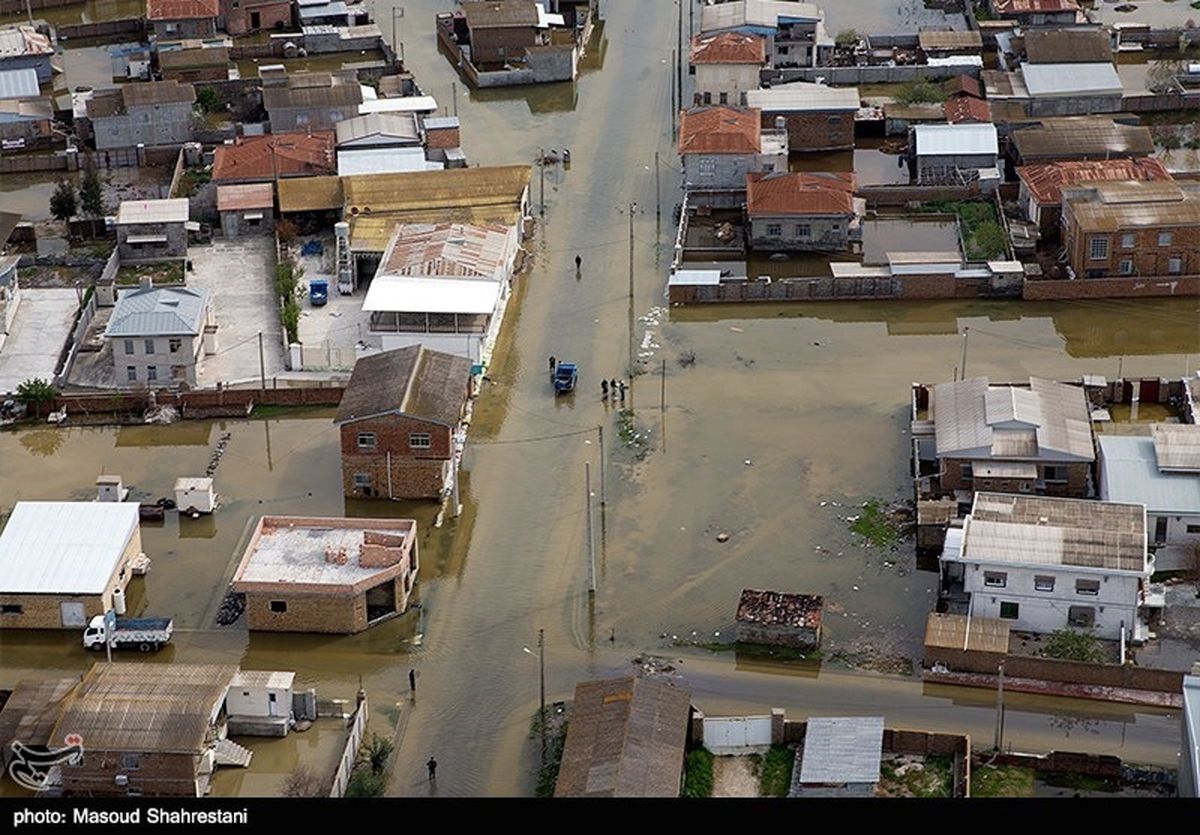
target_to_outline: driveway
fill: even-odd
[[[18,385],[28,379],[36,377],[52,380],[59,355],[69,332],[78,304],[78,295],[75,289],[23,289],[12,328],[0,349],[0,393],[14,391]]]

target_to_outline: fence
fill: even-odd
[[[932,202],[979,199],[981,195],[977,185],[949,186],[874,185],[863,187],[860,193],[867,202],[868,207],[893,206],[903,206],[915,202]]]
[[[355,347],[351,345],[337,344],[327,341],[317,343],[306,342],[301,345],[300,352],[300,367],[292,370],[318,371],[347,371],[352,370],[357,359]]]
[[[358,752],[361,747],[369,715],[367,699],[364,695],[354,717],[344,749],[337,769],[334,775],[333,782],[330,793],[330,797],[343,797],[347,788],[351,774],[358,757]]]
[[[1024,283],[1023,298],[1027,300],[1093,299],[1178,296],[1188,297],[1200,295],[1200,276],[1178,276],[1174,277],[1077,279],[1070,280],[1038,279],[1028,280]]]
[[[1131,96],[1126,96],[1121,99],[1121,111],[1136,113],[1200,109],[1200,91],[1177,92]]]
[[[116,20],[58,26],[57,35],[60,40],[107,38],[118,36],[124,41],[129,36],[137,35],[139,39],[145,32],[145,22],[141,19],[122,19]]]
[[[1007,654],[1003,659],[1005,677],[1031,679],[1041,681],[1141,690],[1177,694],[1181,692],[1183,673],[1167,670],[1116,664],[1091,663]],[[925,647],[925,667],[940,663],[953,672],[965,672],[996,676],[998,666],[995,653]]]
[[[256,405],[307,406],[337,406],[346,387],[341,382],[315,386],[241,389],[228,389],[182,392],[154,391],[155,405],[175,407],[182,419],[200,419],[218,416],[244,416]],[[54,409],[66,408],[68,415],[77,415],[89,422],[123,422],[123,418],[139,421],[151,403],[149,391],[128,389],[96,394],[63,393],[55,400]]]
[[[0,157],[0,174],[14,174],[51,171],[64,171],[77,170],[78,165],[74,154],[36,154],[32,155],[6,156]]]
[[[890,66],[791,68],[776,70],[764,70],[760,76],[763,81],[773,83],[784,83],[796,81],[814,82],[821,78],[828,85],[850,85],[902,83],[923,79],[942,80],[964,75],[979,78],[981,67],[971,64],[957,64],[950,66],[910,65]]]
[[[56,367],[54,377],[54,386],[60,386],[64,385],[96,311],[97,303],[96,294],[94,290],[89,295],[86,304],[81,304],[75,315],[75,319],[70,333],[61,351]]]

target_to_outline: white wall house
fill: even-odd
[[[228,715],[235,716],[258,717],[288,717],[292,710],[292,696],[295,673],[288,671],[249,671],[243,670],[236,673],[228,688],[225,707]]]
[[[1147,594],[1152,563],[1147,553],[1144,509],[1137,505],[1058,498],[978,492],[973,507],[961,530],[951,529],[940,561],[944,588],[959,589],[968,595],[971,615],[1008,620],[1014,630],[1045,633],[1067,628],[1091,630],[1097,637],[1118,640],[1123,628],[1133,641],[1148,637],[1139,612],[1144,607],[1161,604]]]
[[[746,92],[759,89],[761,70],[766,62],[766,40],[760,36],[735,32],[723,32],[715,34],[700,34],[693,39],[690,60],[695,78],[694,91],[696,105],[745,105]]]

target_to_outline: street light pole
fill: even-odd
[[[546,720],[547,722],[545,699],[545,678],[544,655],[544,629],[539,627],[539,637],[538,641],[539,659],[540,694],[540,712],[541,744],[541,757],[544,764],[546,753]]]

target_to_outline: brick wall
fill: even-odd
[[[737,623],[737,634],[739,642],[786,647],[804,650],[813,649],[820,645],[820,630],[744,623]]]
[[[788,131],[790,152],[796,152],[844,149],[854,148],[854,114],[843,112],[826,112],[781,114],[764,111],[762,115],[763,127],[774,128],[776,115],[784,115]]]
[[[1126,688],[1179,694],[1182,687],[1183,672],[1116,664],[1095,664],[1040,657],[996,654],[940,648],[924,647],[924,664],[927,668],[938,662],[955,672],[968,672],[996,676],[1000,662],[1004,664],[1005,676],[1057,682]]]
[[[350,496],[362,496],[362,491],[354,485],[355,474],[370,475],[373,495],[381,497],[411,499],[436,498],[441,495],[445,462],[451,458],[451,429],[443,425],[400,415],[389,415],[346,424],[340,427],[344,494]],[[412,448],[409,437],[415,433],[429,434],[430,448]],[[359,449],[358,436],[362,433],[375,433],[375,450]],[[388,453],[392,455],[389,475]]]
[[[476,29],[471,31],[471,61],[477,66],[484,63],[503,62],[507,59],[524,59],[526,47],[533,46],[536,42],[536,30],[530,27],[507,27],[503,28]]]
[[[1084,774],[1118,780],[1122,778],[1122,760],[1116,756],[1054,751],[1042,756],[1016,753],[1004,753],[997,756],[992,762],[999,765],[1008,765],[1028,767],[1044,773],[1059,773]]]
[[[444,149],[460,147],[460,132],[459,128],[426,129],[426,147],[432,149]]]
[[[280,388],[223,390],[219,391],[157,392],[156,397],[158,405],[172,405],[178,409],[182,417],[189,418],[189,412],[222,407],[245,409],[248,405],[335,406],[340,403],[345,386],[334,386],[307,388],[294,387]],[[148,407],[148,394],[143,391],[115,391],[107,394],[62,394],[55,401],[54,409],[66,407],[69,414],[118,414],[141,413]]]
[[[1087,498],[1087,483],[1091,465],[1085,462],[1056,465],[1067,469],[1067,479],[1066,483],[1054,483],[1046,484],[1041,492],[1046,495]],[[979,479],[979,483],[963,477],[962,469],[969,461],[954,459],[943,459],[942,464],[941,486],[944,491],[967,490],[1001,489],[983,486],[987,484],[1003,484],[1006,480],[994,479]],[[1038,464],[1039,479],[1044,476],[1044,465]],[[1006,492],[1019,492],[1019,486],[1016,491],[1010,490]],[[1016,485],[1016,479],[1011,482]]]
[[[221,4],[226,30],[230,35],[239,35],[253,30],[251,13],[257,13],[260,18],[258,29],[275,29],[277,22],[281,24],[280,29],[290,26],[292,19],[291,3],[286,0],[277,0],[277,2],[265,2],[254,4],[236,3],[231,0],[223,0]]]
[[[102,595],[44,595],[22,594],[0,594],[0,604],[6,605],[13,604],[22,606],[21,614],[0,614],[0,629],[63,629],[60,605],[63,603],[79,602],[84,604],[86,620],[105,612]]]
[[[1089,273],[1099,271],[1098,277],[1119,277],[1121,262],[1132,261],[1133,276],[1145,279],[1149,277],[1192,276],[1200,274],[1200,227],[1163,225],[1146,228],[1120,229],[1112,233],[1093,233],[1082,231],[1074,220],[1072,203],[1068,201],[1063,203],[1064,245],[1071,265],[1078,279],[1087,277]],[[1098,238],[1108,241],[1107,257],[1098,259],[1091,257],[1091,243]],[[1170,275],[1168,262],[1171,257],[1179,257],[1182,262],[1180,273]],[[1171,234],[1170,244],[1159,246],[1159,232]]]
[[[354,595],[320,594],[300,594],[281,591],[277,592],[246,592],[246,615],[248,629],[253,631],[306,632],[341,634],[348,634],[364,630],[367,625],[365,593]],[[271,601],[284,601],[288,609],[284,612],[273,612],[270,608]]]
[[[144,753],[138,755],[137,769],[123,769],[121,752],[101,752],[88,749],[86,735],[84,740],[85,756],[79,765],[66,764],[62,766],[64,796],[124,797],[128,795],[129,789],[141,789],[144,796],[196,796],[196,779],[198,768],[198,756],[190,754]],[[128,779],[127,786],[116,786],[115,776],[123,773]]]
[[[1031,280],[1025,282],[1022,295],[1025,300],[1049,300],[1181,296],[1200,296],[1200,274],[1187,276],[1147,278],[1112,278],[1061,280]]]

